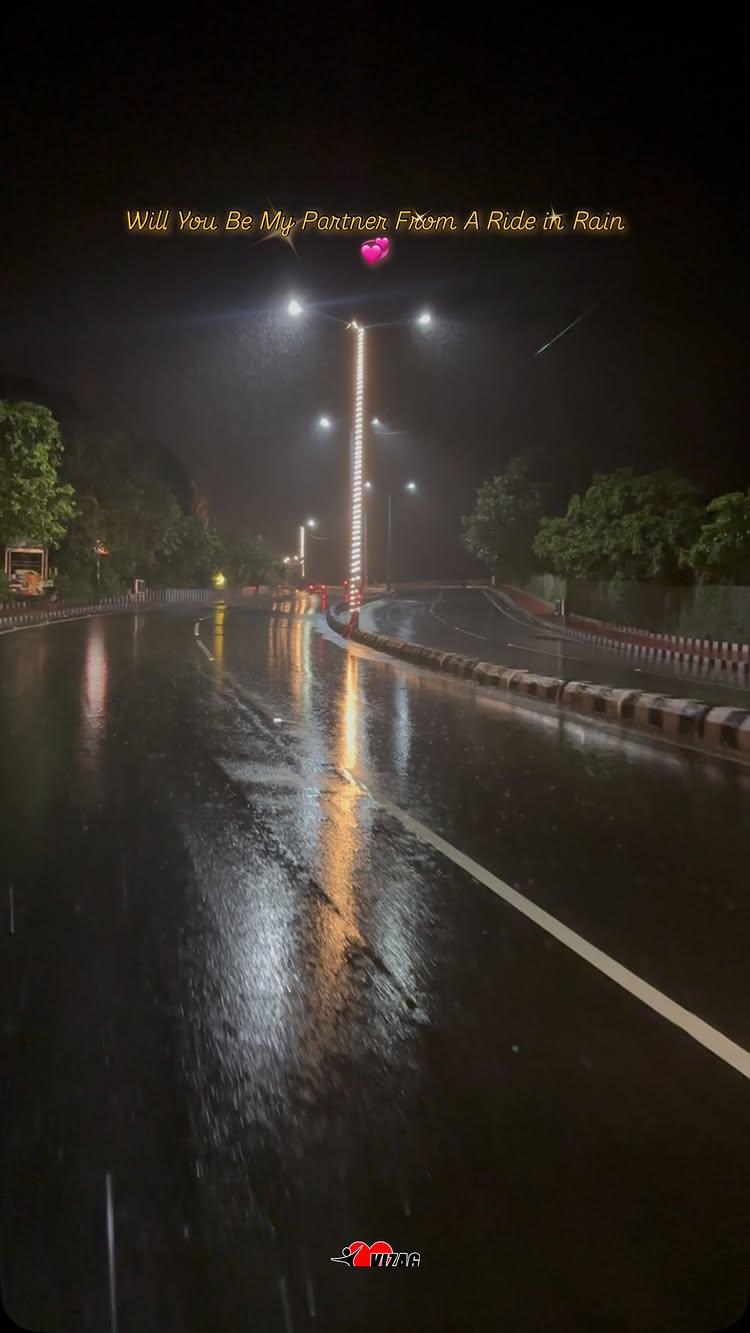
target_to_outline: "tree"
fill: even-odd
[[[101,519],[99,536],[108,548],[111,568],[127,583],[135,576],[151,578],[158,573],[161,564],[170,558],[177,550],[181,539],[183,515],[176,498],[166,485],[147,474],[131,478],[110,478],[100,489],[99,499]]]
[[[59,474],[63,450],[59,426],[49,409],[34,403],[0,401],[0,544],[8,545],[25,540],[47,545],[61,542],[74,512],[73,487],[60,483]]]
[[[695,544],[685,553],[684,564],[695,572],[701,582],[750,585],[750,488],[745,492],[734,492],[718,496],[707,505],[706,517]]]
[[[528,459],[517,457],[510,460],[505,471],[479,488],[473,513],[462,518],[464,546],[496,574],[523,576],[534,566],[533,541],[543,507],[542,486],[530,476],[530,465]]]
[[[629,467],[608,474],[595,476],[592,484],[584,494],[571,496],[565,516],[542,519],[534,545],[535,554],[554,573],[582,578],[680,581],[684,579],[685,553],[696,540],[703,513],[696,490],[688,480],[669,470],[638,475]]]
[[[260,541],[246,536],[229,545],[227,552],[227,573],[230,583],[242,586],[260,584],[274,564],[273,558]]]
[[[177,546],[160,568],[165,581],[171,585],[199,587],[208,586],[213,575],[221,570],[226,561],[226,553],[219,537],[208,521],[199,512],[191,515],[182,515],[177,534]]]

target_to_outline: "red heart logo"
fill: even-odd
[[[361,253],[366,262],[371,265],[376,263],[382,258],[382,253],[380,245],[376,242],[370,243],[366,242],[361,245]]]
[[[393,1248],[389,1243],[381,1240],[375,1242],[370,1245],[362,1241],[352,1241],[349,1246],[350,1253],[354,1254],[353,1266],[362,1267],[371,1267],[371,1254],[376,1253],[393,1253]]]

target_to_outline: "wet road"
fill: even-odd
[[[538,705],[523,709],[461,683],[340,643],[317,617],[284,603],[269,611],[244,608],[103,616],[0,636],[0,814],[4,1064],[0,1281],[5,1309],[22,1328],[66,1331],[394,1330],[663,1330],[698,1333],[730,1326],[747,1304],[750,1281],[750,1013],[747,1000],[750,773],[737,765],[656,747]],[[330,1260],[355,1238],[421,1254],[421,1266],[365,1274]]]
[[[666,660],[653,662],[620,651],[554,635],[554,629],[546,630],[494,590],[449,588],[410,589],[400,587],[394,600],[375,603],[363,612],[362,628],[474,658],[571,680],[584,680],[676,696],[703,699],[723,705],[750,708],[750,678],[734,675],[730,672],[684,665]]]

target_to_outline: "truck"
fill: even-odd
[[[54,589],[54,579],[51,575],[48,548],[31,542],[26,542],[5,548],[4,571],[9,581],[11,593],[15,596],[25,598],[50,596],[54,600],[56,596]]]

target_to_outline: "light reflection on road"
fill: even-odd
[[[97,767],[99,760],[99,750],[107,718],[109,669],[105,626],[103,618],[96,617],[90,620],[87,628],[84,667],[82,682],[82,706],[83,728],[87,756],[92,766]]]

